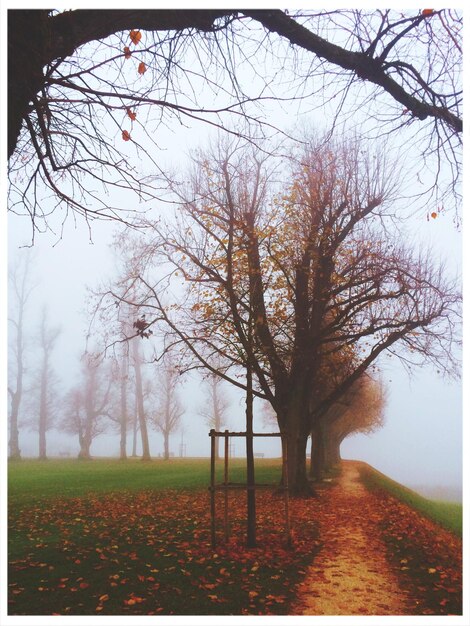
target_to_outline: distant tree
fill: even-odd
[[[54,327],[50,326],[46,307],[43,307],[41,316],[37,342],[41,353],[41,361],[38,372],[38,392],[37,397],[38,401],[35,408],[35,413],[37,414],[36,427],[39,439],[39,459],[47,459],[47,454],[46,435],[48,430],[54,426],[54,421],[58,412],[58,394],[56,388],[56,383],[58,378],[51,361],[52,354],[61,331],[60,327]]]
[[[144,403],[144,390],[142,372],[142,368],[143,360],[139,337],[134,337],[131,341],[132,356],[131,363],[134,371],[135,379],[136,418],[138,418],[138,424],[141,436],[142,450],[142,460],[147,461],[151,459],[147,422],[147,415]]]
[[[170,436],[179,428],[184,409],[179,396],[178,388],[181,381],[179,372],[174,362],[169,355],[166,355],[157,379],[159,383],[155,388],[155,393],[158,397],[156,410],[152,413],[152,421],[157,430],[162,433],[164,442],[164,451],[163,456],[166,461],[170,458]]]
[[[82,358],[81,382],[69,391],[65,399],[65,415],[60,427],[65,431],[78,436],[80,448],[78,458],[87,460],[91,459],[90,449],[93,441],[98,435],[106,431],[107,426],[106,419],[109,408],[112,376],[106,376],[103,364],[99,361],[97,356],[87,353]]]
[[[215,373],[210,373],[205,380],[205,384],[206,398],[204,403],[200,409],[200,414],[204,419],[209,428],[220,432],[226,425],[226,415],[230,402],[228,396],[224,395],[223,384],[223,380]],[[216,459],[220,459],[220,441],[217,437],[215,451]]]
[[[31,276],[32,263],[31,252],[29,251],[19,257],[16,265],[10,268],[8,277],[10,290],[9,305],[9,321],[14,331],[10,334],[11,342],[10,348],[12,356],[9,360],[8,379],[8,392],[10,399],[9,430],[9,458],[14,459],[21,458],[19,443],[19,417],[21,405],[23,399],[25,367],[25,318],[28,302],[36,285]]]
[[[105,284],[90,288],[90,335],[99,335],[103,345],[112,348],[117,369],[119,369],[120,391],[120,409],[114,408],[113,421],[119,413],[121,419],[126,421],[126,426],[120,421],[121,442],[120,447],[122,457],[127,435],[127,422],[131,422],[133,431],[132,456],[137,456],[137,436],[139,432],[142,446],[142,460],[146,461],[151,459],[147,421],[148,417],[146,406],[146,383],[143,370],[144,364],[144,351],[141,340],[147,338],[146,325],[134,308],[126,306],[123,301],[121,307],[103,307],[103,300],[110,290],[115,290],[126,294],[126,298],[132,300],[136,297],[136,290],[132,263],[133,251],[132,237],[127,237],[127,233],[117,232],[112,247],[115,256],[117,271]],[[132,417],[129,421],[129,402],[124,398],[133,395]],[[147,336],[152,335],[151,329]]]
[[[386,397],[385,389],[381,380],[365,372],[345,393],[343,397],[330,407],[326,413],[316,422],[312,435],[310,474],[313,478],[319,479],[341,461],[340,446],[344,439],[357,433],[370,434],[383,426]]]
[[[110,405],[107,415],[113,426],[119,434],[119,455],[121,460],[127,459],[127,436],[133,411],[130,411],[130,385],[129,356],[127,346],[122,346],[118,354],[112,361],[112,373],[113,383],[111,392]]]

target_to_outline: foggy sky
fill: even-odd
[[[379,432],[369,436],[359,435],[346,440],[342,447],[343,457],[364,460],[398,481],[411,486],[426,484],[460,487],[462,458],[462,416],[461,381],[442,380],[433,367],[422,368],[410,379],[398,362],[392,362],[384,373],[384,379],[388,392],[385,425]],[[51,324],[59,324],[62,329],[54,356],[54,364],[62,379],[64,391],[72,386],[79,371],[79,357],[85,347],[86,319],[83,313],[85,307],[86,285],[96,287],[97,283],[112,274],[113,260],[108,248],[114,226],[109,222],[93,222],[91,243],[88,231],[80,221],[76,224],[69,218],[60,237],[60,231],[37,236],[34,248],[35,259],[34,276],[38,283],[28,320],[28,332],[35,333],[38,322],[38,311],[47,302]],[[443,213],[435,220],[427,221],[425,211],[421,211],[403,225],[417,246],[423,243],[432,245],[437,260],[442,256],[452,273],[461,267],[461,236],[454,226],[452,214]],[[187,456],[205,456],[209,454],[208,428],[196,410],[204,400],[199,379],[194,378],[186,383],[182,399],[187,408],[183,420],[185,431],[184,439]],[[167,150],[161,154],[161,165],[181,164],[182,158],[189,148],[205,142],[206,127],[195,127],[191,130],[175,128],[161,130],[159,144]],[[10,215],[8,222],[9,264],[25,251],[18,246],[30,244],[30,224],[27,219]],[[243,429],[244,409],[242,396],[233,390],[226,390],[233,400],[230,411],[229,428]],[[48,435],[48,447],[51,454],[66,449],[76,456],[79,444],[74,440],[51,431]],[[100,436],[91,446],[92,455],[103,455],[114,449],[117,456],[119,448],[118,436]],[[37,454],[37,434],[21,429],[20,434],[20,447],[24,456]],[[261,439],[255,443],[255,450],[279,456],[279,445],[268,439]],[[151,452],[154,457],[163,451],[162,435],[151,433]],[[270,121],[282,126],[288,116],[284,109],[271,114]],[[177,457],[181,436],[178,432],[172,439],[171,449]],[[235,454],[242,455],[241,442],[235,443]],[[258,415],[256,428],[263,429],[262,420]]]
[[[357,435],[346,440],[342,447],[343,458],[364,460],[391,477],[410,486],[427,484],[461,487],[462,441],[461,382],[441,378],[431,366],[417,369],[411,379],[398,362],[392,362],[382,374],[388,391],[385,426],[373,435]],[[33,277],[38,283],[28,317],[27,331],[35,333],[38,322],[38,313],[47,302],[51,324],[59,324],[62,329],[54,356],[54,364],[62,379],[64,390],[72,386],[79,371],[79,356],[84,351],[87,326],[85,311],[86,285],[94,287],[113,272],[114,260],[109,248],[113,226],[109,223],[96,223],[93,227],[91,244],[86,230],[67,228],[62,240],[56,244],[53,237],[38,237],[33,250],[35,257]],[[200,378],[193,376],[182,387],[182,399],[187,408],[183,419],[186,454],[190,456],[205,456],[209,454],[208,428],[197,409],[204,401]],[[425,240],[432,240],[436,255],[448,259],[449,267],[458,267],[460,255],[460,235],[453,226],[451,216],[444,215],[429,224],[423,215],[409,219],[418,227]],[[9,220],[10,262],[26,251],[17,247],[22,242],[28,225],[13,216]],[[48,449],[52,455],[64,450],[76,457],[79,443],[73,438],[51,431],[48,435]],[[244,417],[243,397],[235,390],[225,388],[231,399],[229,428],[242,430]],[[112,450],[117,456],[119,448],[118,435],[101,435],[92,445],[92,455],[108,455]],[[37,455],[37,434],[21,429],[20,446],[25,457]],[[279,455],[279,443],[269,439],[258,439],[254,450],[273,456]],[[151,438],[151,454],[156,457],[163,449],[162,436],[152,431]],[[181,435],[179,431],[171,438],[171,449],[178,457]],[[235,440],[235,455],[243,455],[241,440]],[[258,410],[255,427],[263,430],[263,421]],[[34,359],[34,346],[30,347],[29,359]],[[278,430],[268,425],[265,430]],[[129,435],[129,452],[132,439]]]

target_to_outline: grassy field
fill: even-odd
[[[405,503],[429,519],[437,523],[457,536],[462,537],[462,504],[458,503],[431,500],[424,497],[398,483],[366,464],[361,464],[360,469],[361,478],[364,484],[370,489],[384,489],[401,501]]]
[[[210,480],[210,464],[207,458],[189,459],[153,460],[145,463],[138,459],[130,459],[126,461],[115,459],[96,459],[89,461],[51,459],[46,461],[24,460],[10,464],[8,474],[9,502],[13,504],[54,497],[79,497],[92,493],[135,492],[148,489],[181,489],[190,490],[207,488]],[[277,482],[280,477],[280,465],[277,459],[256,459],[256,475],[259,482]],[[230,480],[236,482],[245,479],[244,460],[236,458],[230,461]],[[222,479],[222,463],[217,463],[217,481]]]
[[[247,549],[245,545],[245,494],[241,490],[229,495],[230,539],[225,544],[222,529],[223,495],[217,493],[217,548],[213,549],[210,542],[209,459],[179,459],[145,462],[96,459],[88,462],[74,460],[20,461],[9,466],[9,613],[13,615],[95,615],[137,615],[286,614],[296,585],[315,552],[316,525],[304,503],[293,504],[296,536],[293,548],[287,545],[283,531],[283,499],[276,491],[266,490],[257,494],[257,511],[259,547]],[[280,461],[256,459],[257,482],[279,483]],[[234,459],[231,463],[230,481],[242,481],[244,460]],[[220,479],[222,468],[220,462],[217,473]]]
[[[10,464],[8,475],[9,527],[9,614],[14,615],[159,615],[287,615],[297,587],[320,545],[313,508],[317,499],[292,499],[290,503],[293,543],[287,546],[283,530],[284,501],[276,488],[280,478],[280,461],[271,459],[256,459],[256,482],[271,483],[275,489],[256,492],[258,547],[247,549],[246,544],[246,497],[244,491],[230,492],[228,499],[230,538],[225,543],[223,533],[223,494],[217,493],[217,547],[210,544],[209,459],[178,459],[153,461],[96,459],[89,461],[51,459],[47,461],[25,460]],[[458,532],[460,511],[459,506],[429,502],[362,463],[362,478],[369,487],[385,489],[431,518]],[[230,480],[235,483],[244,479],[244,459],[231,459]],[[222,479],[222,463],[217,463],[217,478]]]

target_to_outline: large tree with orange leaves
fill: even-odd
[[[306,471],[306,441],[312,429],[383,354],[402,356],[404,348],[417,358],[436,360],[445,370],[452,367],[459,294],[456,286],[426,252],[415,254],[392,235],[389,222],[396,182],[384,153],[367,154],[355,138],[334,144],[316,139],[299,155],[281,163],[290,170],[282,179],[272,159],[239,142],[218,144],[210,153],[200,153],[188,184],[177,190],[181,202],[173,223],[153,222],[153,237],[146,236],[136,254],[141,268],[129,278],[139,287],[140,297],[127,302],[146,312],[148,324],[163,324],[167,346],[179,345],[190,359],[244,389],[244,382],[238,376],[241,367],[251,367],[256,383],[256,394],[272,404],[281,430],[288,433],[289,481],[293,493],[308,490]],[[121,294],[112,292],[113,304]]]

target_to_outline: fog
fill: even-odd
[[[440,490],[449,497],[458,498],[462,483],[462,391],[460,381],[445,379],[429,366],[414,370],[410,377],[399,362],[387,362],[387,368],[382,370],[388,397],[384,428],[371,435],[356,435],[344,440],[342,447],[342,458],[364,460],[399,482],[432,495],[439,494]],[[52,236],[38,237],[32,251],[34,260],[31,278],[36,285],[27,314],[26,333],[29,337],[26,359],[31,367],[36,358],[33,337],[37,330],[38,312],[47,303],[51,324],[61,325],[61,333],[54,354],[54,367],[60,376],[61,390],[65,391],[73,385],[79,371],[79,357],[84,352],[88,321],[86,314],[86,287],[95,287],[100,281],[113,274],[114,262],[109,246],[114,227],[111,222],[93,224],[91,241],[86,229],[67,226],[61,240],[56,242]],[[205,400],[200,377],[194,374],[185,378],[181,388],[182,401],[185,408],[181,429],[172,435],[170,447],[173,456],[178,457],[183,449],[186,456],[208,456],[210,451],[207,425],[199,413]],[[458,267],[460,255],[460,234],[455,230],[450,216],[443,216],[439,224],[431,223],[419,216],[413,219],[427,240],[435,238],[433,243],[436,253],[448,259],[449,267]],[[22,255],[28,254],[28,248],[20,248],[25,242],[25,230],[29,225],[13,216],[9,223],[9,262],[12,267]],[[79,451],[77,439],[51,429],[48,434],[48,454],[75,457]],[[241,393],[226,385],[224,393],[231,399],[226,427],[237,430],[244,429],[244,399]],[[94,440],[91,450],[93,456],[119,455],[119,434],[102,434]],[[22,427],[20,431],[20,446],[23,456],[38,456],[37,434]],[[255,450],[269,456],[279,456],[280,448],[277,440],[261,438],[256,441]],[[162,435],[151,430],[150,443],[152,457],[158,457],[163,451]],[[255,413],[255,430],[274,431],[277,427],[264,423],[259,402]],[[241,440],[234,440],[232,455],[244,456]],[[127,450],[130,454],[133,436],[129,434]]]
[[[462,381],[445,379],[431,366],[416,369],[411,377],[399,362],[391,361],[382,369],[388,397],[384,427],[374,434],[349,437],[342,445],[342,458],[364,460],[394,479],[408,486],[435,493],[440,489],[457,498],[462,486]],[[39,311],[47,304],[51,324],[61,326],[61,332],[54,354],[54,366],[59,375],[61,392],[65,392],[73,385],[79,372],[79,359],[84,350],[88,324],[86,309],[87,286],[93,287],[113,274],[115,262],[109,248],[115,226],[112,222],[93,221],[90,231],[83,221],[68,217],[62,230],[60,217],[49,222],[53,231],[37,235],[32,249],[33,261],[32,281],[37,284],[27,313],[26,334],[30,337],[27,352],[28,367],[32,368],[37,358],[37,349],[32,338],[37,331]],[[436,220],[427,221],[425,208],[409,216],[401,226],[403,232],[417,247],[423,244],[430,245],[435,253],[436,261],[443,258],[451,274],[461,271],[461,234],[455,226],[453,212],[442,212]],[[182,402],[185,408],[182,428],[171,437],[171,451],[178,458],[182,442],[186,456],[209,456],[208,428],[200,414],[200,408],[205,400],[200,377],[194,374],[186,377],[181,388]],[[195,126],[191,129],[178,129],[163,129],[158,143],[163,147],[161,168],[180,166],[189,149],[204,142],[208,132],[205,127]],[[8,222],[8,263],[12,268],[21,256],[26,254],[31,240],[31,225],[28,218],[10,215]],[[51,430],[47,435],[49,456],[64,455],[76,456],[79,450],[76,438]],[[239,430],[244,429],[244,399],[241,393],[227,386],[224,391],[230,399],[227,428]],[[104,434],[94,440],[91,450],[93,456],[119,455],[119,434]],[[38,451],[37,434],[20,426],[20,448],[23,456],[36,456]],[[279,456],[280,448],[277,441],[265,438],[255,441],[255,451],[269,456]],[[150,446],[152,457],[158,457],[163,451],[162,435],[151,431]],[[260,403],[256,407],[255,430],[274,431],[276,426],[263,423]],[[278,108],[269,118],[281,127],[289,116],[285,109]],[[236,457],[244,454],[241,442],[236,440],[232,452]],[[129,453],[132,437],[130,433],[128,441]]]

